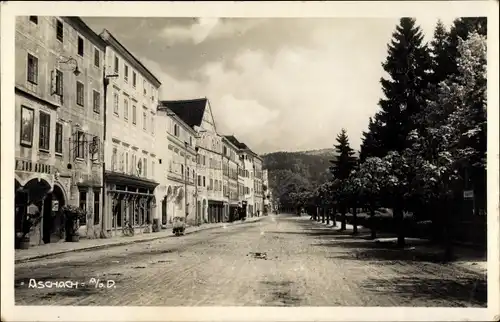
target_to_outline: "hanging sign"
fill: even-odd
[[[473,199],[474,195],[474,194],[473,190],[465,190],[464,189],[463,194],[464,199]]]

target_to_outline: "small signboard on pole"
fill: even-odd
[[[474,194],[473,190],[465,190],[464,189],[463,194],[464,199],[473,199],[474,195]]]

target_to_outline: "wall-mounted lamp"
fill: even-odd
[[[64,56],[63,60],[62,60],[57,63],[64,64],[71,64],[75,65],[71,68],[73,68],[73,72],[75,76],[79,76],[81,73],[78,66],[78,62],[75,58],[71,57],[64,59],[65,58]]]

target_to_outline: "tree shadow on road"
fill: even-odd
[[[443,306],[450,306],[449,303],[453,300],[453,306],[458,306],[465,307],[476,306],[487,307],[487,284],[485,279],[475,278],[470,276],[446,278],[440,277],[428,277],[405,276],[403,277],[370,279],[362,283],[362,287],[366,290],[371,292],[378,293],[382,296],[389,293],[397,295],[409,300],[418,299],[432,300],[438,303],[441,300],[445,301]]]

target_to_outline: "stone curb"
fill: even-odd
[[[51,253],[36,255],[20,259],[15,260],[15,264],[27,262],[34,260],[57,255],[67,253],[74,252],[78,252],[108,248],[122,246],[130,244],[141,243],[157,240],[161,239],[175,237],[172,235],[161,236],[144,239],[130,240],[119,241],[115,243],[112,243],[100,245],[90,245],[86,247],[81,248],[64,250]],[[185,235],[196,233],[201,231],[219,228],[223,228],[224,224],[221,225],[202,228],[192,231],[186,231]],[[232,226],[260,221],[263,217],[257,217],[260,219],[252,220],[248,220],[241,222],[229,223],[229,225]],[[224,223],[227,225],[228,223]]]

